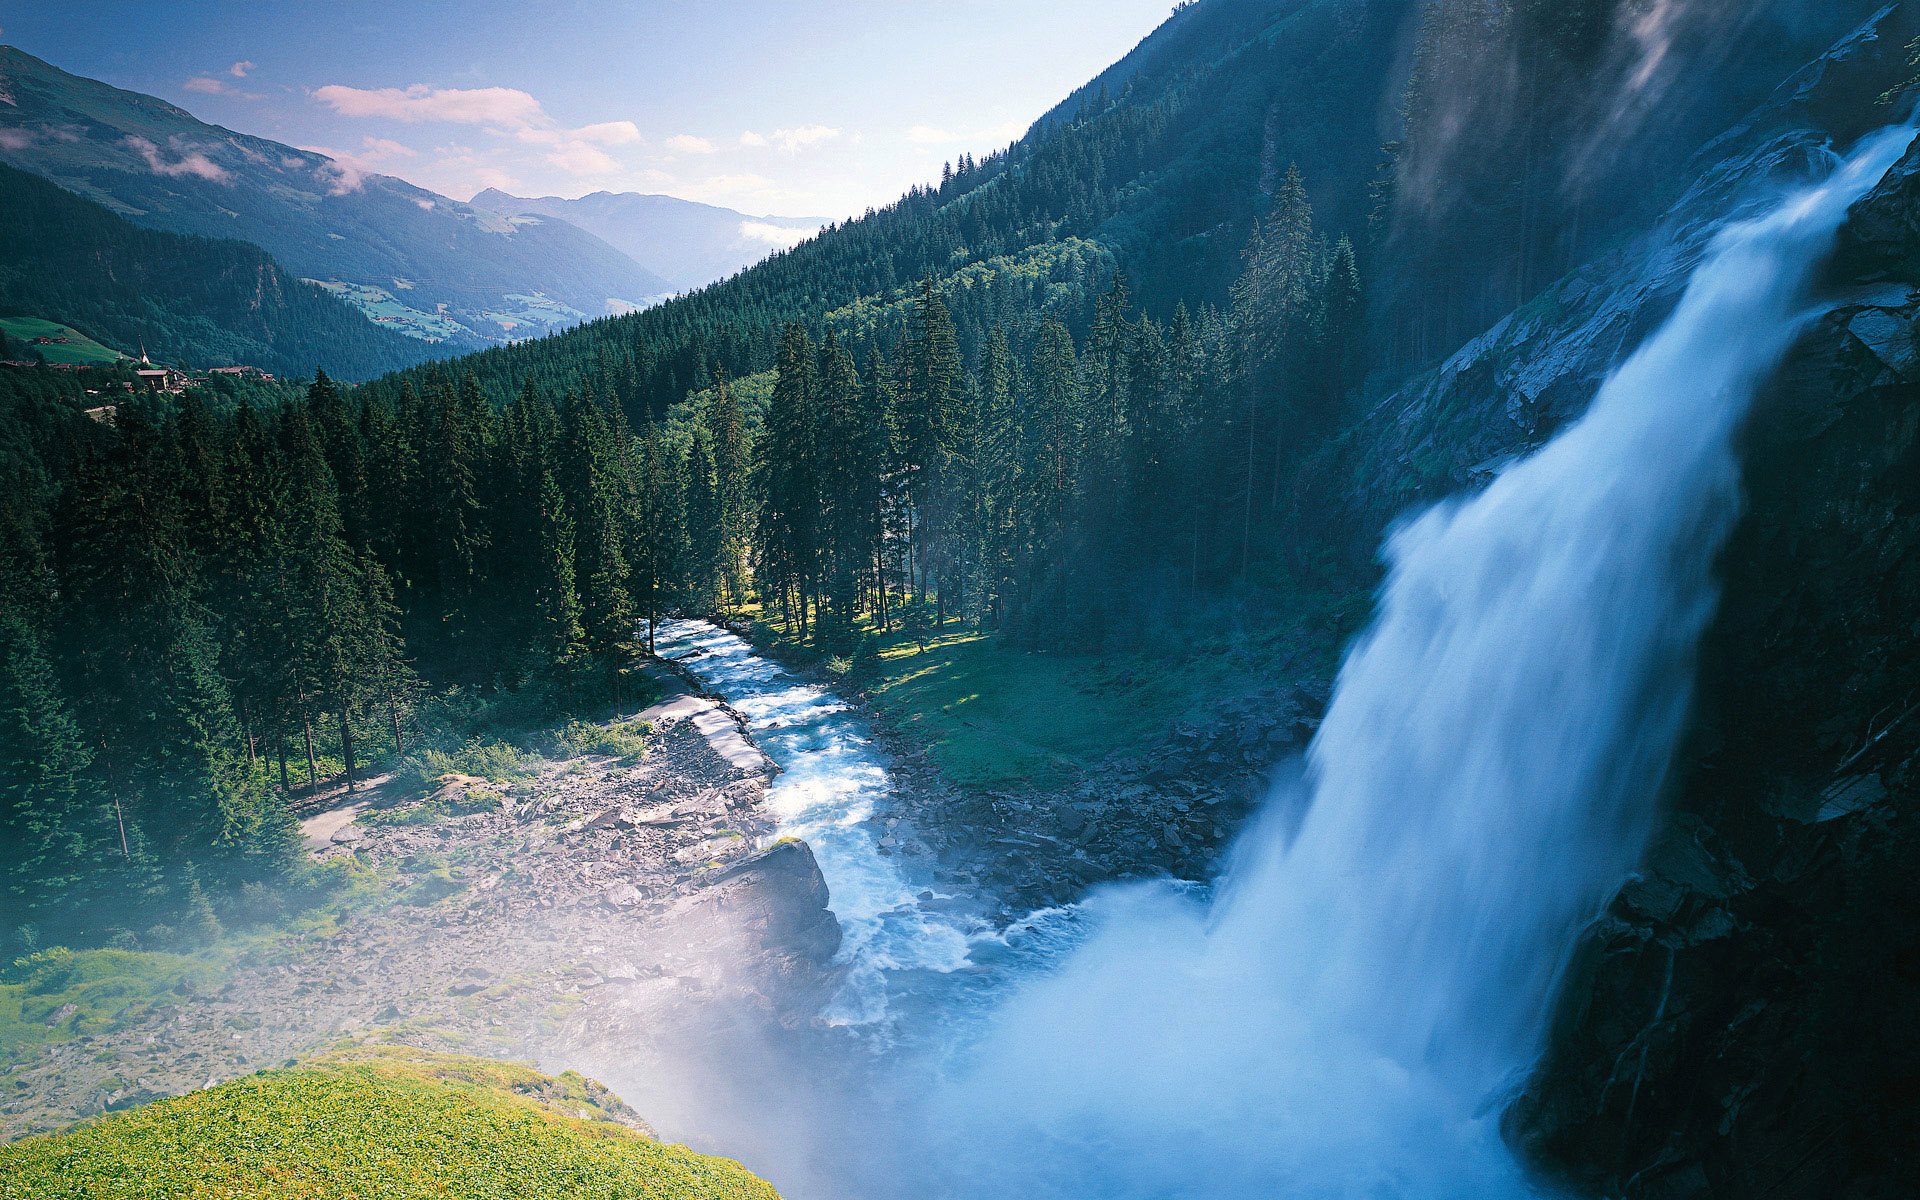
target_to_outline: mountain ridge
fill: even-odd
[[[0,315],[54,318],[125,352],[142,346],[163,362],[191,361],[197,366],[257,366],[286,376],[306,376],[317,366],[352,381],[420,363],[436,354],[432,346],[371,324],[321,287],[293,278],[262,249],[242,241],[209,239],[147,228],[31,173],[0,164],[0,210],[8,214],[8,237],[0,240]]]
[[[566,221],[603,240],[664,278],[674,292],[688,292],[724,279],[813,234],[829,222],[824,218],[795,218],[752,215],[724,207],[657,194],[600,190],[574,199],[553,196],[521,197],[490,187],[473,196],[467,204],[506,216],[531,214]]]
[[[293,275],[331,286],[373,320],[459,351],[509,341],[649,304],[667,292],[665,281],[594,235],[550,217],[512,221],[389,176],[364,172],[323,154],[205,123],[168,101],[72,74],[8,45],[0,52],[0,161],[42,176],[139,224],[176,233],[247,240],[265,250]]]

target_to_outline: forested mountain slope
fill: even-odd
[[[73,325],[97,340],[134,354],[143,346],[155,361],[196,366],[253,365],[284,376],[305,377],[321,366],[346,379],[365,379],[426,360],[436,348],[367,322],[358,312],[316,285],[289,277],[263,250],[243,242],[192,237],[143,228],[40,178],[0,165],[0,314],[40,316]]]
[[[1093,297],[1111,281],[1108,264],[1059,251],[1079,238],[1115,254],[1158,320],[1170,318],[1177,302],[1224,304],[1253,223],[1266,214],[1290,164],[1298,164],[1328,230],[1361,238],[1369,173],[1374,165],[1400,6],[1359,0],[1258,0],[1242,19],[1184,43],[1182,68],[1135,94],[1092,98],[1074,115],[997,154],[953,164],[949,177],[773,258],[741,276],[650,312],[597,323],[573,333],[469,359],[489,399],[503,405],[529,376],[551,391],[579,386],[602,369],[604,353],[630,414],[658,413],[704,382],[713,366],[739,377],[772,367],[782,326],[797,319],[816,326],[851,306],[899,299],[928,275],[942,279],[1011,262],[1036,263],[1042,286],[1012,296],[976,289],[952,303],[969,365],[976,361],[991,322],[1056,312],[1080,335],[1093,319]],[[1185,28],[1190,11],[1148,40],[1149,46]]]
[[[297,277],[342,285],[342,294],[392,327],[460,349],[567,325],[646,302],[669,290],[664,282],[600,240],[563,222],[536,218],[512,222],[387,176],[363,173],[322,155],[205,124],[170,103],[67,73],[11,47],[0,47],[0,85],[10,102],[0,105],[0,160],[44,177],[148,227],[215,238],[240,238],[262,247]]]

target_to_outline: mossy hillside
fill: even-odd
[[[44,1045],[116,1029],[146,1017],[154,1007],[177,1002],[182,996],[215,983],[220,971],[217,963],[189,956],[110,949],[75,951],[57,947],[20,958],[0,973],[0,1063],[7,1063]]]
[[[652,1200],[778,1200],[774,1189],[735,1163],[652,1141],[619,1121],[630,1111],[605,1089],[571,1072],[554,1079],[520,1065],[392,1047],[365,1047],[342,1051],[290,1069],[270,1071],[0,1148],[0,1198],[64,1198],[283,1197],[319,1200],[458,1196],[466,1200],[648,1197]]]

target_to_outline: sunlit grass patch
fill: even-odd
[[[149,1198],[230,1197],[541,1198],[646,1196],[666,1200],[773,1200],[774,1190],[733,1162],[652,1141],[614,1119],[627,1111],[610,1092],[573,1072],[550,1078],[522,1065],[387,1046],[351,1048],[293,1068],[262,1072],[223,1085],[74,1126],[58,1133],[0,1146],[0,1196]]]

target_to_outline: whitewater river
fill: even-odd
[[[973,917],[923,909],[921,896],[945,900],[922,865],[881,853],[872,819],[893,788],[887,760],[866,722],[829,690],[797,678],[726,630],[701,620],[663,621],[656,635],[657,652],[691,673],[745,717],[754,740],[781,768],[763,803],[780,823],[775,836],[799,837],[810,844],[829,888],[830,903],[843,928],[843,945],[837,960],[847,979],[824,1015],[834,1023],[865,1027],[887,1040],[977,1009],[997,978],[1015,967],[1039,965],[1074,944],[1077,923],[1073,909],[1047,909],[1002,930]]]

